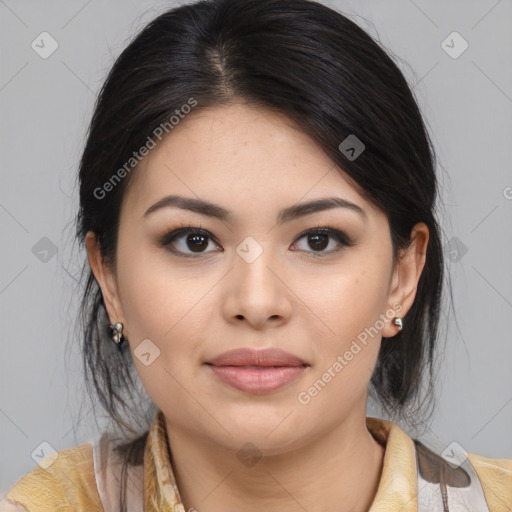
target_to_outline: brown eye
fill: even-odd
[[[185,240],[185,244],[186,244],[188,248],[195,252],[200,252],[205,249],[208,245],[208,237],[204,235],[200,234],[191,234],[186,236]]]
[[[315,250],[321,250],[325,249],[328,245],[329,241],[329,236],[323,233],[318,234],[311,234],[307,235],[308,237],[308,243],[311,248]]]
[[[181,228],[165,235],[160,242],[161,246],[167,247],[172,252],[180,256],[187,257],[193,257],[194,253],[198,255],[207,253],[212,251],[206,251],[210,243],[213,243],[213,239],[208,232],[199,228]]]
[[[297,241],[305,238],[306,242],[301,249],[307,252],[313,253],[314,256],[327,256],[339,252],[343,247],[353,245],[352,241],[343,233],[333,228],[324,227],[306,231],[300,235],[294,245],[298,245]],[[325,249],[330,246],[334,248],[327,251]]]

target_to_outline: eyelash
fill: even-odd
[[[165,234],[160,240],[159,245],[166,248],[171,252],[179,257],[192,258],[201,257],[202,253],[184,253],[172,247],[172,242],[181,237],[190,234],[203,236],[211,240],[218,245],[213,236],[207,231],[201,228],[193,227],[189,224],[188,226],[181,224],[179,228]],[[327,226],[319,227],[306,230],[299,235],[292,244],[294,244],[308,235],[325,235],[334,238],[341,246],[340,248],[326,252],[305,251],[311,252],[313,257],[318,258],[322,258],[337,253],[342,249],[354,245],[353,241],[341,231]]]

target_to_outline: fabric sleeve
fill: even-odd
[[[0,500],[0,512],[28,512],[26,508],[22,505],[11,501],[6,498]]]
[[[2,507],[12,507],[4,512],[41,512],[70,511],[79,512],[84,511],[103,512],[95,481],[92,453],[92,447],[89,443],[77,447],[57,452],[57,458],[45,469],[40,465],[19,479],[6,495]],[[13,509],[13,503],[18,507]]]
[[[487,503],[491,512],[508,512],[512,511],[512,459],[494,459],[472,454],[468,454],[469,459],[480,479]]]

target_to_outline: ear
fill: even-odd
[[[396,310],[396,316],[404,317],[413,304],[417,289],[418,283],[426,261],[426,253],[429,237],[429,230],[425,223],[417,223],[413,228],[411,232],[411,242],[410,247],[399,252],[399,256],[398,260],[395,264],[391,280],[390,292],[388,298],[388,310]],[[388,316],[388,320],[382,331],[382,336],[387,338],[395,336],[399,332],[399,328],[393,323],[393,319]]]
[[[89,263],[92,271],[101,289],[107,311],[111,324],[122,322],[125,326],[125,320],[118,292],[116,280],[114,273],[105,263],[100,251],[100,246],[95,233],[89,231],[85,238],[85,243],[87,250]]]

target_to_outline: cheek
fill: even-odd
[[[359,333],[374,326],[386,307],[388,274],[387,269],[387,263],[374,257],[366,257],[361,253],[354,253],[345,259],[342,264],[308,274],[304,272],[294,288],[309,312],[308,316],[316,317],[310,325],[309,330],[313,327],[322,329],[312,339],[321,339],[340,350],[351,342]],[[382,327],[379,322],[377,325],[380,331]]]
[[[210,302],[212,298],[207,293],[214,283],[212,279],[192,279],[191,275],[163,263],[159,256],[150,260],[145,256],[144,249],[122,255],[118,265],[120,292],[125,316],[128,326],[128,337],[135,367],[143,387],[154,403],[178,423],[185,421],[186,415],[182,418],[183,412],[190,408],[190,398],[182,388],[191,389],[190,382],[196,380],[200,357],[201,342],[208,333],[208,326],[212,324],[214,305]],[[141,342],[148,339],[155,345],[149,344],[150,364],[146,365],[143,359],[139,358]],[[175,411],[180,411],[180,416],[174,418]],[[167,410],[172,403],[172,411]]]
[[[129,244],[121,233],[119,247],[118,268],[119,286],[123,309],[131,334],[134,330],[140,336],[149,337],[149,333],[159,338],[167,332],[177,320],[186,300],[183,296],[184,283],[180,281],[180,276],[176,271],[172,272],[172,266],[165,263],[164,250],[150,247],[148,242],[142,239]]]
[[[365,257],[362,253],[345,259],[344,264],[337,269],[331,269],[328,276],[309,276],[306,280],[302,280],[298,294],[311,311],[315,312],[315,322],[305,322],[305,328],[309,330],[309,338],[316,341],[317,362],[311,376],[302,392],[304,400],[298,400],[301,405],[310,400],[309,410],[328,411],[333,420],[338,415],[349,410],[365,394],[376,363],[380,347],[383,324],[382,318],[386,305],[388,276],[386,262],[376,257]],[[333,404],[339,405],[332,409]]]
[[[142,247],[133,251],[125,253],[120,257],[118,267],[120,291],[125,317],[127,321],[129,337],[133,349],[143,340],[148,338],[156,344],[161,352],[161,362],[168,367],[176,367],[185,357],[193,361],[200,342],[205,337],[209,325],[213,325],[211,316],[214,312],[213,295],[209,292],[219,278],[211,273],[184,269],[166,260],[167,256],[164,250],[156,250]]]
[[[309,339],[316,340],[317,363],[297,398],[300,407],[304,407],[309,417],[323,416],[324,421],[336,423],[359,403],[363,403],[379,352],[381,340],[382,320],[378,321],[385,305],[385,296],[382,292],[382,286],[385,286],[385,278],[373,272],[370,278],[367,272],[348,271],[331,280],[322,293],[310,294],[307,303],[327,327],[323,330],[327,335],[320,337],[313,332],[313,323],[309,324]]]

